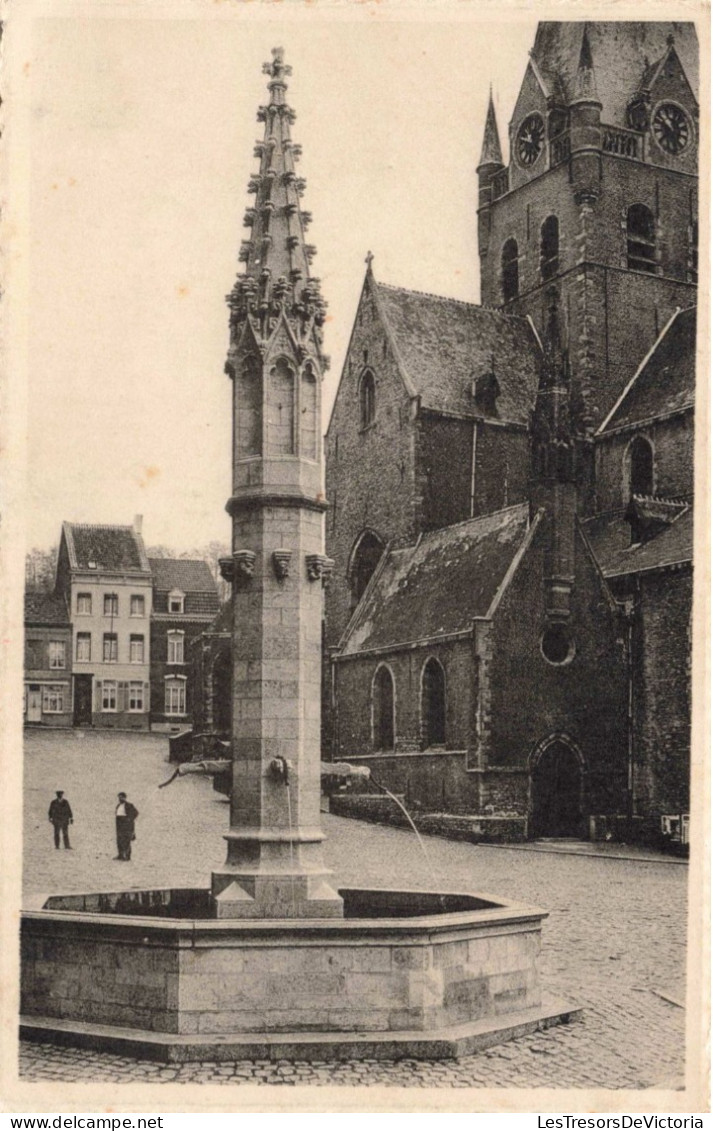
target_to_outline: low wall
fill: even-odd
[[[526,840],[526,819],[517,817],[485,816],[471,814],[425,813],[411,806],[409,810],[411,818],[420,832],[475,843],[517,842]],[[408,820],[392,799],[382,794],[343,793],[333,795],[330,800],[330,812],[336,815],[406,828],[410,827]],[[405,802],[402,795],[399,800]]]

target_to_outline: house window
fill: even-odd
[[[432,656],[424,666],[422,677],[421,700],[421,724],[422,740],[425,748],[446,744],[446,694],[445,675],[442,665]]]
[[[184,664],[184,636],[183,632],[176,631],[167,633],[167,662],[170,664]]]
[[[541,278],[544,282],[555,276],[559,269],[559,224],[557,216],[551,215],[543,223],[541,229],[540,265]]]
[[[76,643],[76,661],[87,662],[91,660],[91,634],[87,632],[81,632],[77,634]]]
[[[629,268],[654,274],[656,270],[656,246],[655,223],[653,214],[649,208],[642,204],[634,204],[627,211],[627,262]]]
[[[92,611],[92,597],[91,593],[77,593],[77,615],[91,615]]]
[[[183,614],[185,597],[182,591],[174,590],[169,594],[168,607],[170,613]]]
[[[140,664],[144,663],[144,635],[130,635],[130,663],[136,663]]]
[[[130,615],[133,617],[144,617],[145,613],[145,599],[143,595],[132,595],[130,599]]]
[[[48,714],[64,712],[64,699],[65,685],[59,684],[47,684],[43,686],[42,699],[42,712]]]
[[[374,678],[372,695],[373,723],[373,744],[375,750],[394,750],[394,687],[392,673],[388,667],[383,665],[378,668]]]
[[[375,381],[373,373],[366,371],[363,375],[361,379],[359,391],[360,405],[360,425],[361,429],[365,429],[371,425],[375,418]]]
[[[654,484],[653,448],[650,442],[642,436],[636,436],[629,447],[629,495],[646,496],[652,496]]]
[[[119,614],[118,594],[105,594],[103,602],[104,611],[104,615],[115,617]]]
[[[128,710],[131,712],[143,712],[144,708],[144,696],[143,683],[139,681],[130,681],[128,689]]]
[[[174,716],[186,714],[186,682],[185,678],[177,677],[173,677],[166,680],[165,685],[165,714]]]
[[[118,661],[118,639],[117,634],[111,633],[105,633],[103,639],[103,662],[108,663],[114,663]]]
[[[116,712],[117,708],[117,682],[112,680],[104,680],[102,686],[102,712]]]
[[[506,241],[502,249],[501,265],[502,273],[502,287],[503,301],[507,303],[517,297],[519,292],[519,265],[518,246],[516,240],[511,238]]]
[[[64,641],[50,641],[49,646],[49,669],[64,669],[66,665],[66,646]]]

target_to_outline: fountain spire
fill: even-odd
[[[257,198],[245,217],[252,232],[240,255],[246,265],[229,296],[230,336],[226,369],[233,382],[233,489],[227,508],[233,519],[232,556],[220,562],[223,576],[232,582],[233,626],[232,743],[232,787],[227,859],[222,869],[213,873],[212,892],[217,917],[276,919],[342,916],[342,900],[332,885],[323,859],[320,820],[320,703],[323,590],[332,565],[323,552],[324,501],[320,401],[324,358],[321,349],[325,306],[317,280],[309,277],[310,248],[303,242],[307,215],[299,208],[303,183],[294,170],[296,151],[289,132],[295,115],[285,101],[287,68],[282,49],[276,47],[266,68],[270,101],[257,112],[265,126],[264,139],[256,147],[261,169],[248,186]]]

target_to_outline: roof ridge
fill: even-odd
[[[374,280],[378,288],[431,298],[441,302],[446,302],[462,306],[469,309],[481,311],[504,321],[526,324],[528,320],[524,316],[507,313],[485,304],[468,301],[445,295],[439,295],[432,292],[426,292],[418,289],[405,287]]]
[[[424,533],[422,537],[422,541],[437,535],[442,534],[446,531],[471,523],[495,517],[504,514],[509,511],[514,511],[520,508],[527,508],[528,505],[527,501],[521,501],[493,511],[490,511],[485,514],[477,515],[473,515],[468,518]],[[405,549],[416,549],[419,543],[415,543],[410,547],[405,547]]]
[[[138,533],[133,525],[128,524],[98,523],[84,523],[66,522],[71,529],[108,529],[130,531],[135,534]]]

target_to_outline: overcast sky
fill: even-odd
[[[372,5],[329,19],[289,7],[225,13],[214,4],[221,18],[98,18],[36,20],[26,76],[30,114],[30,222],[27,452],[28,466],[27,545],[47,546],[58,539],[61,520],[128,523],[141,512],[146,540],[183,550],[230,535],[224,505],[230,492],[230,382],[222,373],[228,340],[226,296],[235,278],[249,175],[258,168],[252,145],[263,133],[254,113],[267,94],[261,65],[280,44],[293,68],[287,98],[298,114],[292,136],[304,147],[300,171],[308,181],[302,205],[314,215],[308,238],[318,247],[312,271],[321,278],[330,313],[324,345],[333,362],[324,385],[325,426],[339,376],[370,248],[379,280],[477,302],[476,175],[489,86],[492,81],[503,141],[536,27],[529,13],[506,22],[480,22],[474,8],[452,7],[453,23],[427,18],[393,21]]]

